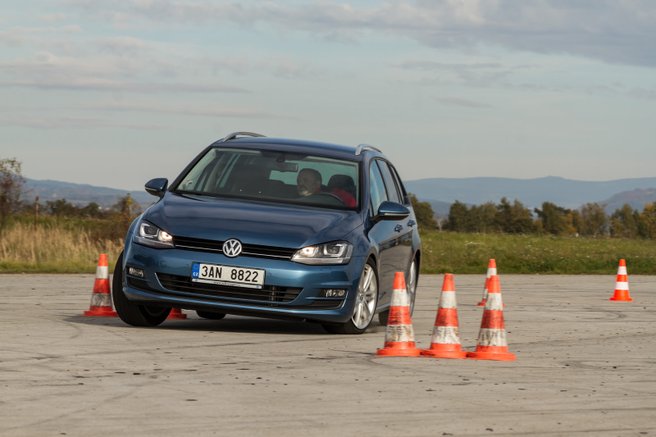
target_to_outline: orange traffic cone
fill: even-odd
[[[84,316],[95,316],[116,317],[117,313],[113,311],[112,306],[109,281],[107,254],[100,254],[97,267],[95,280],[89,310],[84,312]]]
[[[413,328],[411,320],[409,301],[404,276],[402,272],[396,272],[393,285],[392,301],[390,306],[384,346],[382,349],[378,349],[376,354],[380,356],[419,356],[421,351],[415,345]]]
[[[625,301],[629,302],[634,300],[630,297],[626,263],[624,259],[619,259],[619,265],[618,270],[616,278],[616,283],[613,297],[608,300],[615,301]]]
[[[181,309],[175,307],[171,309],[171,311],[168,316],[167,319],[172,319],[183,320],[187,318],[187,314],[182,313]]]
[[[488,292],[488,285],[490,277],[497,274],[497,270],[496,263],[495,259],[489,259],[487,272],[485,281],[484,286],[483,295],[481,301],[476,305],[481,306],[485,306],[487,300]]]
[[[486,360],[515,361],[516,356],[508,351],[505,327],[503,313],[503,305],[499,277],[496,274],[489,279],[488,296],[480,328],[476,350],[467,354],[467,358]]]
[[[440,358],[446,358],[461,359],[466,357],[466,352],[462,350],[458,331],[459,331],[457,308],[454,279],[452,274],[445,274],[432,337],[430,349],[421,351],[422,355]]]

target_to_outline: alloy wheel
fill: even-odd
[[[367,263],[364,268],[360,279],[352,321],[353,325],[359,329],[366,329],[370,324],[375,312],[377,299],[378,289],[376,275],[373,267]]]

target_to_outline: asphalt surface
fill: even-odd
[[[656,276],[630,276],[630,290],[634,302],[610,302],[615,283],[614,271],[605,276],[568,276],[500,275],[509,348],[518,357],[515,362],[377,357],[374,352],[383,345],[386,330],[377,324],[363,336],[328,335],[316,324],[230,316],[220,321],[201,320],[191,311],[185,321],[168,321],[156,329],[129,328],[118,319],[82,317],[89,305],[94,275],[0,275],[0,436],[79,436],[112,435],[173,436],[190,435],[279,436],[523,436],[527,435],[656,436]],[[462,346],[469,351],[475,348],[483,309],[475,305],[481,298],[484,275],[455,275]],[[413,323],[418,346],[429,347],[443,277],[424,274],[420,279]]]

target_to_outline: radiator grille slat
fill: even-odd
[[[279,247],[245,244],[242,243],[242,255],[257,257],[280,259],[290,259],[296,251],[296,249],[283,248]],[[175,247],[183,249],[222,253],[223,241],[218,241],[176,236],[173,240]]]

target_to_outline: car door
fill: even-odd
[[[405,270],[407,263],[403,264],[404,254],[407,250],[404,245],[404,220],[374,220],[379,207],[386,200],[396,201],[400,199],[390,197],[388,193],[393,191],[387,189],[381,167],[377,162],[385,162],[378,160],[371,160],[369,172],[370,184],[370,217],[374,223],[369,232],[369,238],[378,247],[379,283],[379,305],[384,306],[389,305],[395,272]]]
[[[397,220],[394,227],[395,237],[395,245],[393,249],[393,262],[396,267],[396,271],[405,271],[411,262],[413,237],[413,229],[416,224],[413,217]],[[402,205],[406,203],[404,200],[404,196],[397,180],[393,174],[393,169],[387,161],[381,160],[376,160],[382,174],[386,189],[388,200]]]

